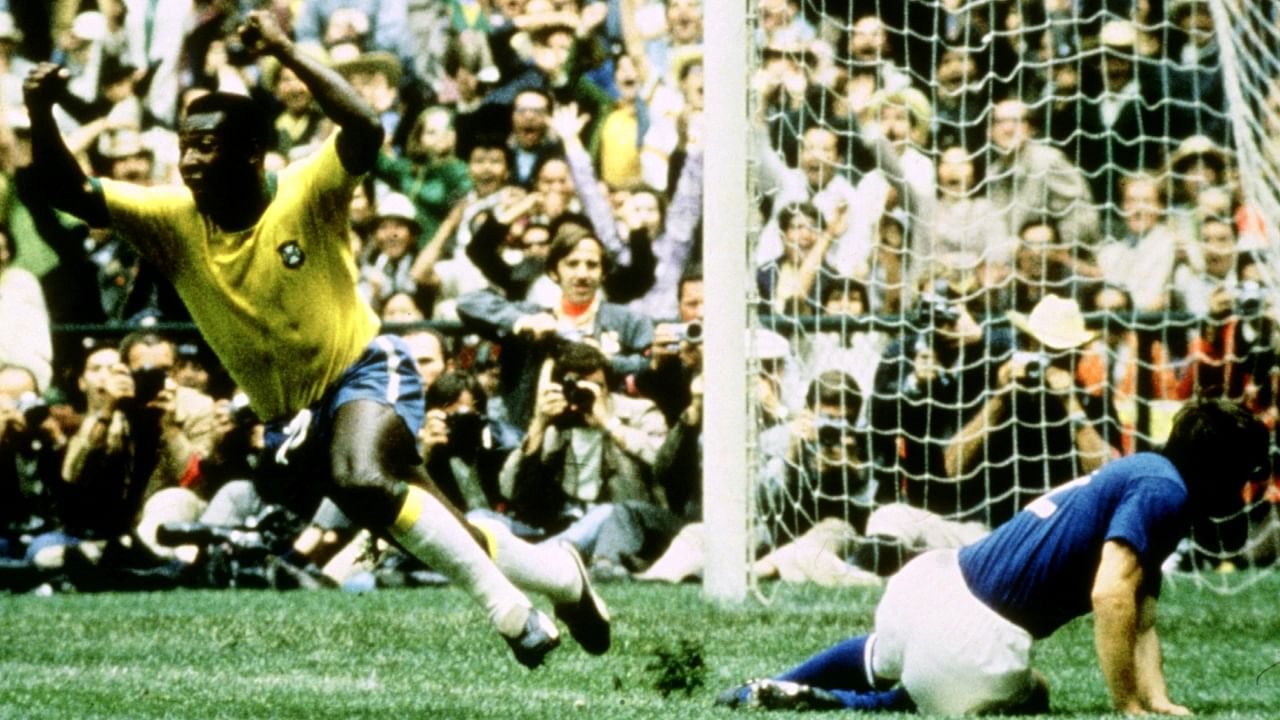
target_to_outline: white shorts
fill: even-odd
[[[1033,640],[1027,631],[998,615],[971,593],[960,572],[955,549],[930,551],[906,564],[889,582],[876,613],[872,663],[876,676],[900,681],[923,714],[956,715],[995,710],[1023,701],[1035,686],[1030,666]]]

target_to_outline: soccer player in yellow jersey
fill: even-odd
[[[258,479],[263,496],[306,510],[326,495],[353,520],[379,533],[429,565],[448,574],[486,608],[490,620],[523,664],[535,668],[559,642],[556,624],[533,606],[517,585],[549,597],[573,636],[589,653],[602,654],[609,646],[609,617],[572,546],[524,544],[498,524],[468,525],[429,479],[414,444],[425,413],[422,383],[409,351],[399,338],[381,334],[374,314],[356,291],[357,273],[347,240],[347,210],[354,187],[373,166],[385,135],[375,114],[339,75],[296,49],[268,12],[249,13],[239,31],[245,46],[258,55],[270,55],[301,78],[338,130],[317,152],[274,177],[264,170],[267,120],[250,98],[218,92],[199,97],[186,107],[179,129],[181,186],[150,188],[86,178],[57,131],[51,108],[67,94],[67,75],[57,64],[41,64],[26,78],[24,93],[32,124],[33,162],[52,204],[96,227],[114,226],[171,279],[207,341],[267,424],[268,441]]]

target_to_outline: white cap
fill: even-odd
[[[107,19],[101,12],[93,11],[88,11],[79,14],[74,18],[71,28],[71,34],[84,40],[97,41],[104,39],[107,34]]]

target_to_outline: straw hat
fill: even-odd
[[[1138,38],[1137,30],[1131,22],[1124,20],[1112,20],[1103,25],[1099,34],[1099,42],[1101,46],[1120,49],[1133,49],[1136,45]]]
[[[400,85],[402,70],[400,61],[394,54],[384,51],[376,51],[361,54],[355,58],[336,63],[333,68],[342,75],[349,79],[351,75],[361,73],[376,73],[385,76],[389,85],[394,88]]]
[[[1219,173],[1224,173],[1228,165],[1228,156],[1226,151],[1209,137],[1202,135],[1193,135],[1182,141],[1170,158],[1169,167],[1176,172],[1192,159],[1199,157],[1216,164]]]
[[[1076,301],[1046,294],[1037,304],[1028,316],[1012,310],[1007,313],[1010,322],[1017,328],[1027,333],[1047,347],[1056,350],[1063,350],[1080,347],[1094,338],[1096,333],[1085,328],[1084,318]]]
[[[525,12],[513,19],[513,23],[516,28],[523,31],[534,33],[549,31],[555,29],[565,29],[572,32],[577,30],[580,21],[576,13],[568,11],[557,11],[548,0],[530,0],[525,7]]]

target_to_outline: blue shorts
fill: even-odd
[[[392,408],[415,439],[424,422],[425,412],[424,386],[411,353],[399,336],[381,335],[372,340],[360,357],[328,388],[321,399],[302,412],[267,424],[265,430],[265,444],[258,472],[270,483],[273,476],[302,474],[312,477],[319,471],[327,477],[334,418],[341,406],[356,400],[370,400]]]

